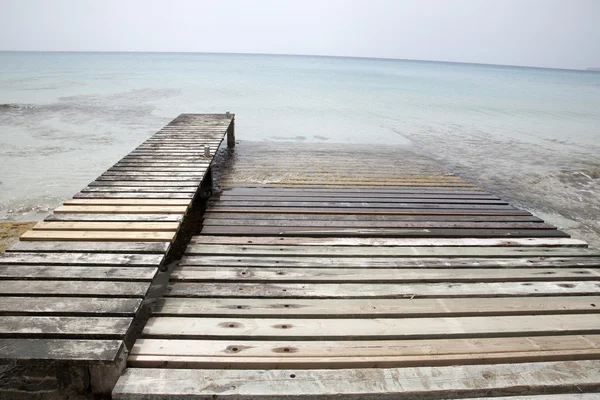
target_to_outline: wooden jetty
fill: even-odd
[[[230,147],[235,145],[233,114],[198,115],[183,114],[156,133],[68,201],[54,210],[53,214],[21,236],[21,241],[0,256],[0,364],[18,366],[16,382],[32,382],[33,392],[24,395],[18,389],[0,385],[0,397],[25,396],[47,396],[56,389],[88,391],[88,383],[95,394],[109,394],[125,365],[126,342],[135,339],[131,336],[151,285],[178,237],[183,222],[195,201],[211,189],[211,162],[225,136]],[[38,377],[40,366],[46,366],[48,370]],[[79,381],[77,388],[69,387]]]
[[[533,215],[436,166],[433,162],[404,148],[321,145],[274,145],[241,143],[230,162],[218,166],[222,189],[208,203],[200,235],[194,236],[177,266],[173,269],[168,287],[130,352],[127,368],[113,391],[114,399],[301,399],[406,399],[493,398],[518,400],[599,399],[600,380],[600,254]]]

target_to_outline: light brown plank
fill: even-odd
[[[54,209],[54,213],[83,213],[116,214],[120,213],[141,214],[186,214],[188,207],[186,206],[156,206],[140,205],[136,206],[114,205],[81,205],[77,206],[73,205],[68,205],[64,206],[60,206]]]
[[[140,206],[187,206],[191,204],[191,200],[185,199],[72,199],[64,202],[64,205],[111,205]]]

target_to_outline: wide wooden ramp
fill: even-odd
[[[183,398],[274,399],[284,398],[403,399],[436,399],[526,395],[512,399],[598,398],[595,394],[579,395],[600,390],[600,256],[585,244],[528,213],[410,153],[386,149],[369,152],[329,150],[333,174],[344,157],[362,174],[354,179],[328,178],[327,163],[318,158],[310,166],[306,156],[300,155],[297,169],[287,163],[286,178],[278,183],[267,183],[259,160],[269,153],[275,166],[289,150],[242,153],[237,160],[223,178],[227,185],[209,201],[201,235],[194,237],[178,266],[173,270],[169,286],[130,353],[127,370],[112,393],[116,399]],[[404,169],[388,170],[383,167],[400,159]],[[370,174],[381,177],[373,182],[361,178]],[[565,396],[539,396],[553,393]]]
[[[22,235],[21,241],[0,256],[0,361],[37,367],[41,365],[75,365],[92,369],[92,391],[109,393],[124,363],[124,341],[131,334],[145,298],[195,198],[201,191],[202,183],[210,180],[210,168],[215,152],[227,133],[233,138],[233,115],[196,115],[184,114],[177,118],[117,163],[74,197],[55,209],[54,213]],[[112,377],[104,370],[116,369]]]

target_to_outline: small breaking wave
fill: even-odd
[[[17,109],[34,109],[38,107],[36,105],[30,104],[9,103],[4,103],[6,104],[0,104],[0,110]]]

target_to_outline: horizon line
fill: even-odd
[[[567,71],[594,72],[598,72],[597,67],[577,68],[546,67],[541,66],[506,64],[491,64],[487,63],[437,60],[411,59],[387,57],[358,56],[312,54],[282,53],[261,53],[239,52],[181,51],[152,51],[130,50],[4,50],[0,49],[0,53],[98,53],[121,54],[194,54],[221,55],[236,55],[259,56],[305,57],[336,58],[374,60],[419,62],[434,63],[459,64],[465,65],[488,66],[518,68],[545,69]]]

